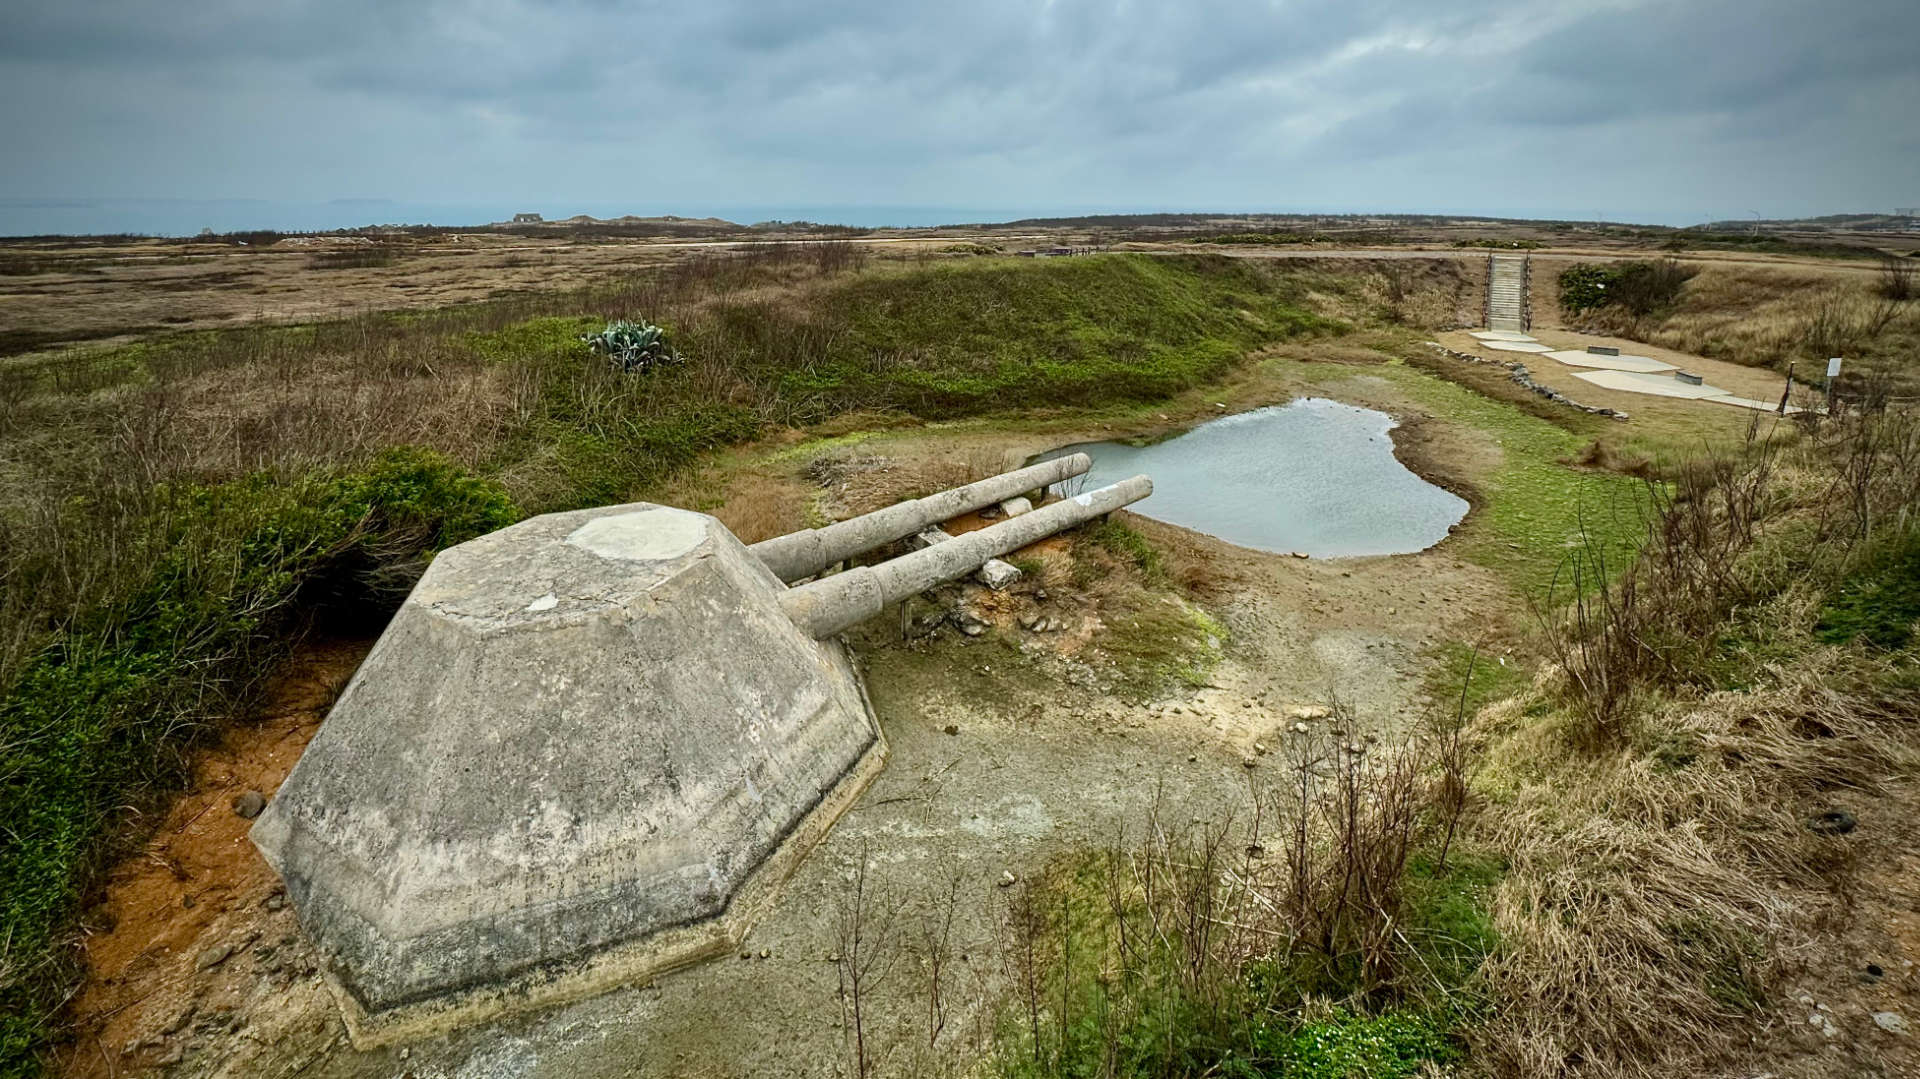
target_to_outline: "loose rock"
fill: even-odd
[[[200,971],[206,971],[218,966],[227,960],[233,954],[233,947],[229,944],[220,944],[206,948],[199,953],[195,961],[195,970]]]
[[[247,790],[233,799],[232,804],[233,811],[242,818],[250,820],[256,818],[265,808],[266,800],[263,794],[256,790]]]
[[[1906,1020],[1896,1012],[1873,1012],[1873,1020],[1880,1029],[1896,1035],[1906,1035],[1909,1031],[1909,1026]]]

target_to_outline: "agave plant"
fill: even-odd
[[[620,320],[612,322],[601,332],[583,335],[581,339],[597,351],[607,356],[616,368],[629,373],[641,372],[656,366],[677,362],[680,358],[666,342],[664,329],[650,323]]]

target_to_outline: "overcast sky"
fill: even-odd
[[[1920,202],[1920,0],[1500,0],[946,0],[620,2],[607,0],[0,0],[0,199],[144,198],[510,204],[558,215],[586,206],[693,215],[743,206],[948,207],[1015,214],[1082,209],[1456,211],[1693,223],[1703,219],[1887,210]]]

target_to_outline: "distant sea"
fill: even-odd
[[[748,206],[653,206],[624,203],[547,204],[529,203],[422,203],[382,200],[338,200],[314,203],[243,200],[97,199],[0,199],[0,236],[44,235],[132,234],[173,237],[194,235],[205,229],[221,232],[269,230],[289,232],[320,231],[390,224],[470,226],[509,220],[517,212],[535,212],[552,221],[580,214],[601,218],[674,215],[688,218],[717,217],[744,225],[773,220],[814,222],[864,227],[910,227],[993,222],[1045,215],[1048,211],[995,211],[946,207]]]

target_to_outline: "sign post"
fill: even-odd
[[[1825,393],[1827,409],[1831,415],[1833,407],[1833,381],[1841,373],[1842,359],[1838,357],[1829,359],[1826,371]]]

